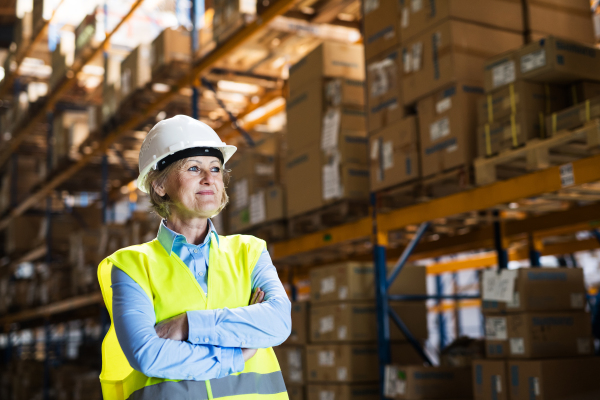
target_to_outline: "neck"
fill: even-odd
[[[207,218],[201,218],[183,219],[174,214],[172,214],[166,222],[167,227],[175,232],[183,235],[186,239],[188,243],[197,245],[202,243],[205,239],[208,233],[209,225]]]

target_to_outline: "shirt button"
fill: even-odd
[[[244,346],[246,345],[246,342],[244,341],[242,341],[241,345]]]
[[[200,338],[198,337],[196,337],[196,342],[199,342],[200,340]]]
[[[203,272],[198,272],[200,273],[197,275],[202,276],[205,274]]]
[[[207,338],[205,338],[204,341],[206,343],[210,340]]]
[[[194,253],[198,253],[198,250],[196,249],[194,249]]]
[[[192,375],[188,375],[188,379],[191,379],[189,380],[193,379]]]

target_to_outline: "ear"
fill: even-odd
[[[155,180],[152,184],[154,190],[160,197],[164,197],[166,195],[166,191],[163,184],[158,185]]]

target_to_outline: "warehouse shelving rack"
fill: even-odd
[[[500,213],[496,212],[493,224],[465,234],[424,243],[420,242],[429,225],[429,221],[471,211],[495,209],[500,205],[559,191],[563,188],[560,166],[547,169],[385,213],[377,213],[376,195],[372,194],[372,215],[353,222],[270,245],[269,249],[275,263],[292,264],[300,262],[302,256],[327,251],[346,244],[369,243],[371,248],[364,256],[373,258],[376,270],[380,369],[389,361],[389,314],[427,361],[427,356],[397,315],[389,313],[388,302],[433,299],[470,300],[479,297],[475,295],[443,295],[439,289],[437,296],[389,296],[386,291],[391,281],[399,275],[406,262],[414,258],[434,257],[473,249],[496,248],[496,252],[487,252],[462,260],[435,264],[427,267],[428,273],[436,275],[468,269],[484,268],[496,265],[505,266],[509,260],[529,259],[532,265],[539,265],[540,255],[562,254],[599,248],[600,237],[595,230],[595,239],[555,244],[539,248],[532,239],[528,250],[507,250],[509,243],[525,236],[540,238],[553,235],[595,229],[600,223],[600,209],[594,204],[520,220],[502,220]],[[20,215],[41,201],[60,185],[72,177],[94,158],[104,154],[111,145],[128,131],[134,130],[176,96],[180,88],[200,85],[197,78],[220,59],[241,45],[253,34],[260,31],[267,22],[282,14],[292,6],[293,0],[279,0],[255,21],[245,26],[228,40],[196,62],[188,75],[177,82],[170,91],[160,96],[141,114],[133,117],[111,130],[94,150],[68,169],[54,175],[38,190],[14,208],[0,222],[0,229],[6,228],[11,219]],[[9,328],[12,323],[28,322],[48,325],[49,317],[92,306],[102,306],[103,301],[99,292],[65,300],[34,309],[0,317],[0,325]],[[36,123],[46,120],[62,96],[73,82],[72,78],[63,80],[58,90],[52,93],[42,108],[22,126],[15,127],[15,133],[8,147],[0,151],[0,164],[4,164]],[[600,154],[571,162],[574,187],[600,181]],[[390,247],[389,237],[390,233],[412,225],[419,225],[409,245],[402,249]],[[143,0],[137,0],[130,11],[91,56],[75,64],[80,69],[109,43],[110,37],[133,13]],[[48,256],[49,250],[46,245],[34,249],[12,264]],[[399,258],[389,279],[386,270],[387,259]],[[197,112],[198,93],[195,89],[191,100],[196,102],[193,111]],[[5,83],[12,83],[12,76]],[[104,193],[105,204],[108,196]]]

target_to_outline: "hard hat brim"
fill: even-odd
[[[163,159],[184,149],[180,149],[169,153],[165,154],[160,157],[155,159],[152,163],[146,166],[140,173],[137,180],[137,186],[139,190],[145,193],[148,193],[145,180],[151,169],[156,169],[156,165]],[[228,161],[231,157],[237,150],[237,147],[232,145],[224,145],[222,146],[204,146],[214,148],[220,150],[223,154],[224,162],[223,166],[225,166]]]

